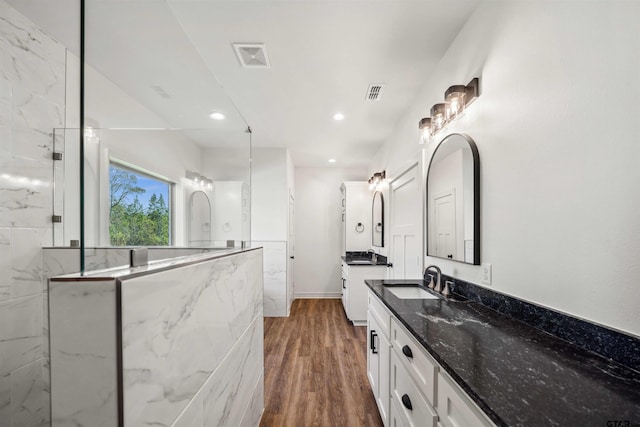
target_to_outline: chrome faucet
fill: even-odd
[[[371,263],[373,264],[377,264],[377,255],[374,250],[370,249],[366,252],[369,254],[370,252],[371,256]]]
[[[427,274],[427,271],[431,269],[435,269],[436,273],[436,285],[434,290],[437,292],[441,292],[441,270],[438,266],[434,265],[429,266],[425,268],[424,276],[428,275]]]

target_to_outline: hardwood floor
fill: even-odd
[[[383,426],[366,374],[366,327],[355,327],[346,319],[340,299],[303,299],[294,301],[289,318],[265,318],[265,408],[260,427],[285,426],[299,427],[318,426]]]

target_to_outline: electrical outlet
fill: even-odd
[[[491,270],[491,264],[489,263],[482,263],[482,283],[485,284],[491,284],[491,275],[492,277]]]

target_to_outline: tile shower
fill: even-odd
[[[4,427],[49,425],[48,343],[46,338],[47,322],[47,294],[42,265],[42,247],[51,245],[53,231],[51,222],[53,162],[51,158],[53,142],[53,128],[65,126],[65,80],[66,48],[48,36],[6,3],[0,0],[0,426]]]

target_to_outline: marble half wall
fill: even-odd
[[[287,242],[283,241],[251,241],[252,247],[263,247],[264,255],[264,317],[288,317],[291,303],[288,297],[287,286],[287,266],[288,262],[287,253]]]
[[[106,280],[61,277],[50,280],[51,321],[52,405],[53,426],[167,426],[257,425],[263,409],[263,282],[262,249],[253,249],[229,255],[217,256],[149,274],[136,273]]]

